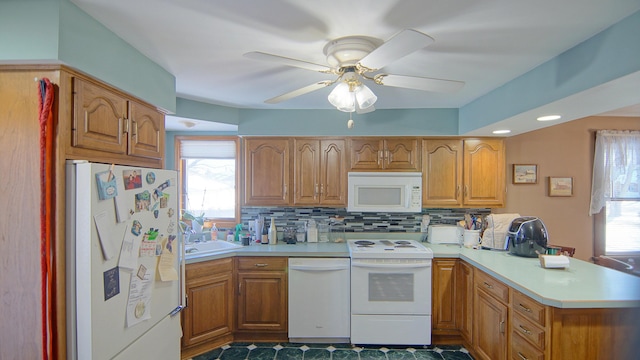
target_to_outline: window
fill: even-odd
[[[239,221],[240,216],[239,201],[239,137],[209,136],[176,136],[175,140],[176,156],[181,184],[180,203],[182,209],[186,209],[196,214],[203,213],[206,220],[216,223],[216,226],[226,228],[235,226]]]
[[[594,162],[591,205],[590,214],[596,214],[596,237],[595,256],[608,255],[612,256],[633,255],[640,255],[640,131],[620,131],[602,130],[597,132]]]

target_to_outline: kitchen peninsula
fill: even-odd
[[[540,267],[538,259],[517,257],[504,252],[469,249],[453,245],[424,244],[434,251],[433,274],[433,344],[462,343],[476,359],[509,359],[522,357],[532,359],[595,359],[610,358],[621,359],[632,358],[630,352],[637,334],[637,325],[640,321],[640,278],[573,258],[568,269],[544,269]],[[279,243],[275,245],[255,245],[205,254],[190,253],[187,259],[187,273],[189,267],[247,257],[283,258],[290,257],[349,257],[346,243],[300,243],[293,245]],[[393,234],[366,234],[352,234],[349,239],[388,236],[420,239],[420,233]],[[222,345],[214,339],[196,347],[201,350]],[[228,333],[227,342],[234,337]],[[183,350],[183,357],[190,352]]]

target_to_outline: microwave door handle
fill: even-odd
[[[368,268],[378,268],[397,269],[420,268],[427,268],[431,267],[430,262],[420,263],[400,264],[378,263],[364,263],[352,262],[351,267]]]

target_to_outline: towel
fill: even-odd
[[[482,235],[481,246],[484,247],[496,249],[502,249],[506,250],[505,245],[506,236],[510,225],[512,221],[521,215],[517,213],[509,213],[507,214],[491,214],[486,217],[485,221],[487,225]]]

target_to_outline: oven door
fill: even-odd
[[[351,311],[352,315],[365,314],[384,314],[431,315],[431,278],[432,268],[431,259],[390,259],[352,259],[351,266]]]

